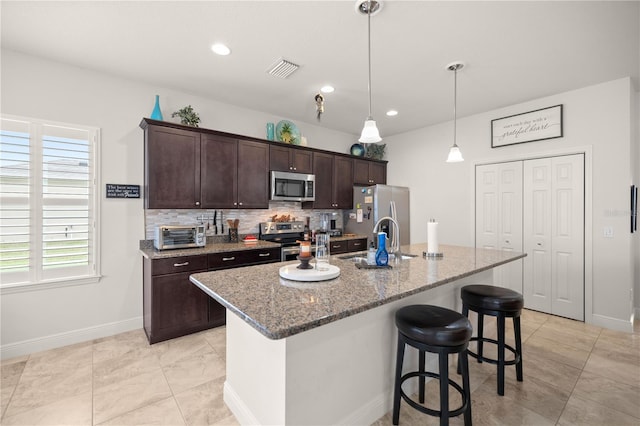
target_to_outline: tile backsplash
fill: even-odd
[[[228,233],[227,219],[239,219],[239,235],[259,233],[259,223],[269,221],[273,215],[290,215],[300,221],[305,221],[308,216],[310,220],[310,229],[319,229],[321,214],[326,213],[334,213],[330,218],[336,220],[336,228],[341,229],[343,225],[343,217],[342,210],[303,210],[300,203],[292,202],[270,202],[270,209],[238,209],[218,210],[218,235],[222,235],[220,231],[220,212],[222,212],[225,234]],[[215,236],[215,231],[213,225],[214,210],[200,209],[189,210],[181,209],[146,209],[145,214],[146,239],[153,239],[156,225],[189,225],[201,223],[210,224],[206,232],[207,236]]]

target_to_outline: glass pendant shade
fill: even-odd
[[[449,152],[448,157],[446,161],[447,162],[451,163],[452,162],[460,162],[464,161],[460,150],[458,146],[454,145],[455,146],[452,146]]]
[[[366,143],[374,143],[379,142],[383,139],[380,136],[375,120],[368,118],[365,122],[360,138],[359,137],[359,142]]]

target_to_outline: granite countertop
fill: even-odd
[[[392,269],[358,269],[352,260],[339,259],[354,253],[331,256],[331,264],[340,267],[341,275],[333,280],[317,282],[300,282],[283,279],[279,275],[279,269],[284,265],[294,264],[298,261],[275,263],[244,268],[241,273],[233,269],[192,274],[191,281],[232,312],[270,339],[281,339],[376,307],[527,256],[523,253],[445,245],[440,246],[444,256],[436,259],[425,258],[421,255],[426,249],[426,243],[401,247],[402,252],[417,255],[413,258],[392,263]]]
[[[205,247],[201,248],[196,248],[176,249],[159,251],[154,248],[152,240],[144,240],[140,242],[140,250],[144,257],[151,259],[160,259],[187,256],[192,256],[204,254],[246,250],[250,250],[280,247],[280,244],[259,240],[254,243],[244,243],[241,241],[237,243],[221,242],[215,242],[207,243]],[[342,241],[362,239],[367,238],[365,235],[349,234],[338,237],[331,237],[331,241]]]
[[[241,242],[235,243],[224,242],[218,243],[208,243],[205,247],[199,248],[192,248],[165,250],[160,251],[153,248],[152,244],[150,248],[141,247],[140,250],[144,256],[150,259],[160,259],[187,256],[191,256],[214,253],[226,252],[244,250],[250,250],[270,248],[276,248],[280,247],[280,244],[257,240],[259,241],[252,243],[245,243]]]

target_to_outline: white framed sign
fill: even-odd
[[[492,120],[491,123],[491,144],[492,148],[521,143],[563,137],[563,131],[562,121],[563,115],[563,107],[562,104],[545,108]]]

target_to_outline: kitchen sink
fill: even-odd
[[[347,255],[337,257],[340,259],[345,260],[350,260],[354,262],[365,262],[365,264],[367,260],[366,256],[366,252],[360,252],[356,253],[352,253]],[[401,254],[400,260],[405,260],[417,257],[417,255],[413,254],[408,254],[404,253],[406,254]]]

